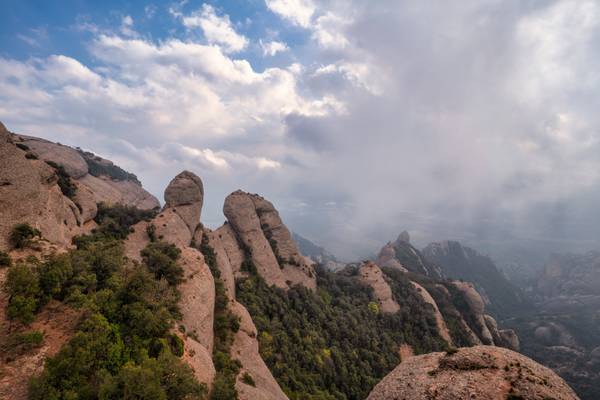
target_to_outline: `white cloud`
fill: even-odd
[[[182,16],[182,21],[185,27],[189,29],[197,28],[201,28],[208,43],[213,44],[218,44],[223,46],[226,52],[238,52],[244,49],[248,44],[248,39],[244,36],[237,33],[234,29],[228,15],[220,16],[216,14],[216,10],[211,6],[204,3],[201,9],[190,14]]]
[[[351,24],[351,20],[343,18],[328,11],[327,13],[318,17],[315,22],[312,36],[321,47],[328,48],[341,49],[348,46],[349,42],[343,32],[346,27]]]
[[[271,11],[288,20],[294,24],[306,28],[310,26],[312,16],[315,12],[315,6],[311,0],[265,0],[267,6]]]
[[[263,55],[266,56],[275,56],[277,53],[289,51],[288,47],[285,43],[277,41],[264,42],[260,39],[260,45],[263,51]]]
[[[134,23],[133,18],[129,15],[127,15],[122,18],[120,30],[121,34],[127,37],[135,37],[137,36],[137,32],[135,31],[133,27]]]

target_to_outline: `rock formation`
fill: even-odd
[[[169,184],[164,193],[165,203],[165,208],[171,208],[179,215],[189,228],[191,234],[193,236],[200,221],[201,211],[203,203],[204,191],[202,182],[198,176],[188,171],[183,171],[174,178]]]
[[[316,278],[312,262],[301,255],[287,228],[282,222],[278,213],[271,203],[258,195],[246,193],[238,190],[227,197],[225,201],[223,211],[230,225],[244,250],[250,257],[258,272],[268,284],[286,289],[293,285],[299,284],[312,289],[316,288]]]
[[[517,315],[528,309],[529,305],[518,288],[511,284],[490,258],[480,254],[476,251],[455,241],[445,241],[430,244],[423,249],[422,253],[426,259],[440,267],[444,276],[456,280],[460,279],[472,282],[483,299],[487,309],[496,315],[503,317],[509,317]]]
[[[58,184],[58,178],[54,169],[49,165],[35,156],[25,147],[17,147],[13,135],[7,131],[5,127],[0,124],[0,250],[6,250],[10,248],[8,238],[14,225],[21,223],[28,223],[35,228],[41,231],[43,237],[51,242],[64,246],[69,245],[72,237],[82,233],[82,223],[80,211],[72,200],[64,196]]]
[[[26,222],[41,231],[43,238],[54,244],[64,247],[69,246],[73,236],[88,232],[94,225],[92,220],[96,215],[97,209],[96,204],[100,202],[129,205],[144,209],[151,209],[159,206],[158,200],[142,188],[139,182],[130,180],[118,180],[106,175],[95,176],[91,174],[86,160],[78,150],[42,139],[10,133],[0,122],[0,249],[9,249],[8,236],[10,231],[15,224]],[[66,177],[76,189],[72,197],[67,197],[59,186],[59,173],[58,168],[62,168]]]
[[[408,271],[420,274],[434,278],[442,278],[442,273],[438,266],[426,259],[419,250],[414,247],[410,242],[410,237],[407,231],[403,231],[394,242],[388,242],[380,251],[376,261],[377,264],[382,267],[390,267],[399,269],[403,271]]]
[[[483,344],[490,345],[495,344],[491,333],[486,324],[485,316],[484,312],[485,308],[485,304],[482,298],[471,283],[467,282],[455,281],[451,283],[463,294],[463,297],[468,305],[470,314],[472,315],[475,326],[473,328],[477,333]]]
[[[452,345],[453,343],[451,336],[445,321],[434,299],[424,287],[414,281],[410,281],[415,288],[425,303],[430,304],[433,308],[437,328],[440,335],[449,345]]]
[[[539,399],[574,400],[579,399],[562,379],[549,369],[520,354],[504,348],[485,346],[476,346],[468,348],[461,348],[455,354],[441,353],[432,353],[408,358],[377,384],[368,396],[367,400],[409,399],[414,400],[443,400],[466,399],[498,400],[515,399]]]
[[[378,300],[382,311],[388,313],[394,313],[399,311],[400,307],[393,297],[391,289],[388,283],[385,281],[384,276],[380,268],[374,263],[369,261],[362,264],[358,270],[359,278],[364,284],[372,288],[375,296]]]

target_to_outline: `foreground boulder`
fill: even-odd
[[[437,352],[409,358],[404,361],[374,387],[366,400],[388,400],[392,399],[423,400],[444,400],[467,399],[496,400],[517,399],[540,400],[548,399],[563,400],[574,400],[579,399],[569,386],[557,375],[549,369],[520,354],[507,349],[489,346],[477,346],[468,348],[462,348],[453,354]]]

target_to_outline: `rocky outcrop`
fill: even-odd
[[[476,346],[468,348],[461,348],[455,354],[441,353],[432,353],[408,358],[377,384],[368,396],[367,400],[409,399],[414,400],[444,400],[467,399],[504,400],[509,398],[520,399],[539,399],[574,400],[578,399],[574,392],[562,379],[549,369],[520,354],[504,348],[485,346]]]
[[[188,171],[183,171],[174,178],[169,184],[164,193],[165,203],[165,208],[171,208],[179,215],[189,228],[191,235],[194,235],[196,228],[200,222],[201,212],[203,203],[204,193],[203,185],[201,179],[193,173]]]
[[[484,320],[487,327],[493,338],[493,342],[496,346],[500,346],[508,348],[515,351],[519,351],[519,340],[514,330],[510,329],[499,330],[496,320],[491,316],[486,314],[484,316]]]
[[[485,304],[482,298],[472,284],[468,282],[455,281],[451,283],[463,294],[463,297],[469,308],[469,312],[472,317],[471,319],[476,326],[471,327],[477,334],[477,335],[481,340],[483,344],[490,345],[495,344],[491,333],[486,324],[485,316],[484,312],[485,308]]]
[[[360,281],[364,284],[372,288],[373,292],[379,303],[382,311],[388,313],[394,313],[400,310],[400,307],[393,297],[391,289],[388,283],[385,281],[384,276],[381,270],[375,263],[368,261],[361,265],[358,271]]]
[[[424,302],[431,305],[433,309],[437,327],[439,335],[450,345],[454,344],[453,343],[451,336],[445,321],[435,301],[428,291],[424,287],[417,283],[411,280],[411,283],[419,294]]]
[[[472,282],[482,298],[488,310],[501,317],[513,317],[526,311],[529,307],[529,302],[525,300],[520,290],[511,284],[490,258],[479,253],[473,249],[454,241],[444,241],[437,243],[431,243],[422,250],[424,257],[441,268],[444,276],[456,280],[463,280]]]
[[[298,284],[312,289],[316,288],[316,278],[313,264],[301,255],[287,228],[282,222],[279,214],[272,204],[260,196],[243,192],[238,190],[226,198],[223,211],[230,225],[245,251],[251,259],[259,273],[267,283],[285,289]]]
[[[91,174],[86,160],[79,151],[70,147],[38,138],[11,133],[0,123],[0,249],[7,249],[9,232],[15,224],[26,222],[41,232],[43,237],[51,243],[64,248],[70,246],[73,236],[88,232],[94,227],[92,219],[97,215],[97,203],[102,202],[135,206],[144,209],[150,209],[160,206],[156,198],[142,188],[139,182],[131,180],[116,180],[108,176],[95,176]],[[74,194],[64,195],[59,185],[59,173],[65,174],[76,189]]]
[[[399,269],[405,272],[408,271],[434,278],[442,278],[442,273],[438,266],[426,259],[419,250],[414,247],[410,242],[410,236],[407,231],[403,231],[394,242],[388,242],[380,251],[376,261],[377,264],[382,267],[390,267]]]
[[[236,380],[236,387],[240,400],[287,400],[287,397],[273,377],[270,371],[259,353],[256,328],[247,310],[240,304],[236,302],[233,305],[232,310],[240,319],[240,327],[234,338],[232,346],[230,350],[231,357],[240,361],[242,368]],[[248,373],[254,381],[254,385],[249,385],[242,380],[244,373]]]
[[[140,252],[152,241],[148,233],[151,226],[154,233],[154,239],[174,244],[182,251],[178,262],[184,271],[183,280],[178,286],[180,297],[178,304],[182,318],[177,323],[184,332],[184,359],[192,368],[197,379],[210,387],[216,374],[212,359],[214,336],[213,328],[215,301],[215,285],[212,273],[205,262],[203,254],[192,246],[192,239],[198,225],[201,212],[203,191],[201,179],[189,172],[184,171],[171,181],[165,192],[166,204],[162,212],[150,221],[142,221],[135,225],[124,244],[125,255],[132,260],[141,261]]]
[[[10,246],[8,239],[13,226],[19,223],[27,223],[41,231],[43,237],[53,243],[63,246],[69,246],[72,237],[83,232],[81,214],[74,202],[63,195],[58,185],[58,178],[54,169],[44,161],[38,159],[25,147],[17,147],[12,135],[0,124],[0,250],[7,250]]]

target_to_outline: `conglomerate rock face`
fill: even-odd
[[[120,204],[133,206],[143,209],[151,209],[159,206],[158,200],[142,188],[139,182],[125,179],[120,180],[104,175],[95,176],[90,173],[86,159],[74,148],[34,137],[11,133],[0,122],[0,249],[9,249],[8,236],[14,225],[21,223],[27,223],[41,231],[43,238],[53,244],[63,248],[69,247],[74,236],[89,232],[94,226],[93,220],[97,212],[97,203]],[[76,190],[68,198],[59,186],[59,174],[64,174]]]
[[[82,227],[81,213],[73,201],[65,196],[58,185],[58,178],[54,169],[49,165],[35,156],[25,147],[17,147],[12,134],[8,132],[4,126],[0,124],[0,250],[6,250],[10,249],[9,236],[14,225],[21,223],[27,223],[41,231],[43,237],[53,243],[63,246],[69,246],[72,237],[83,232]]]
[[[565,400],[577,400],[577,396],[561,378],[549,369],[518,353],[504,348],[489,346],[476,346],[460,349],[454,354],[437,352],[408,358],[404,361],[375,386],[366,400],[408,399],[413,400],[444,400],[467,399],[496,400],[517,399],[540,400],[548,399]]]
[[[225,201],[223,210],[228,222],[240,243],[239,244],[251,259],[258,272],[269,285],[274,285],[280,288],[286,289],[293,285],[299,284],[312,289],[316,289],[316,277],[312,262],[301,255],[288,229],[282,222],[279,214],[272,204],[260,196],[243,192],[238,190],[227,197]]]
[[[388,283],[385,281],[384,276],[380,268],[374,262],[365,262],[360,267],[358,271],[360,281],[371,287],[375,296],[378,300],[382,311],[388,313],[394,313],[400,310],[400,307],[393,297],[392,291]]]
[[[169,184],[164,193],[165,203],[165,209],[170,208],[179,214],[188,227],[192,235],[195,233],[197,225],[200,223],[201,211],[203,203],[204,193],[203,183],[199,177],[190,171],[183,171],[174,178]]]

